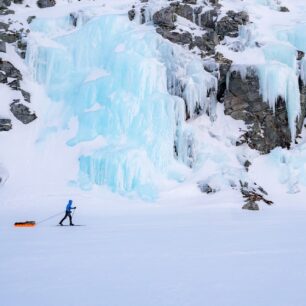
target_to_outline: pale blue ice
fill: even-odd
[[[204,71],[200,60],[192,56],[183,56],[184,50],[160,38],[151,27],[137,25],[130,22],[125,15],[107,15],[93,18],[77,24],[75,29],[71,16],[57,19],[38,19],[33,22],[32,30],[39,38],[39,33],[44,36],[44,40],[35,39],[35,34],[30,41],[27,56],[27,63],[32,67],[33,75],[39,83],[44,84],[50,99],[63,103],[62,118],[62,128],[67,128],[71,119],[77,118],[78,130],[75,136],[67,142],[70,147],[85,141],[91,141],[100,135],[106,139],[106,144],[91,154],[79,156],[80,171],[78,182],[82,188],[90,189],[94,185],[107,185],[114,191],[126,195],[136,194],[145,199],[152,200],[158,196],[158,186],[162,178],[171,179],[181,178],[180,174],[173,171],[178,163],[184,163],[187,167],[191,167],[188,139],[190,132],[185,129],[186,110],[191,118],[199,106],[204,111],[213,108],[214,98],[207,98],[207,91],[211,88],[216,90],[216,79]],[[181,96],[173,96],[169,93]]]

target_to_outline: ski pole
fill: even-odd
[[[76,208],[75,208],[72,213],[72,218],[73,218]]]

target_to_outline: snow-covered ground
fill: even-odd
[[[70,306],[180,306],[246,306],[306,306],[306,235],[306,205],[301,203],[283,203],[274,207],[266,207],[258,213],[246,212],[237,207],[235,196],[224,195],[220,196],[192,198],[180,203],[170,198],[160,203],[152,204],[137,203],[111,196],[94,201],[88,197],[79,195],[72,196],[78,208],[75,214],[75,223],[87,226],[73,227],[55,227],[60,217],[45,222],[35,228],[23,229],[13,228],[12,224],[15,220],[31,218],[39,220],[58,212],[65,203],[66,197],[54,196],[42,198],[37,202],[32,199],[18,199],[1,208],[0,227],[0,293],[1,305],[10,306],[22,305],[43,306],[65,305]]]

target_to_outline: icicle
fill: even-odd
[[[256,45],[256,41],[255,37],[256,37],[255,29],[255,25],[251,23],[248,23],[250,24],[240,26],[239,29],[239,41],[243,46],[250,47],[255,47]]]
[[[296,134],[296,122],[299,116],[301,111],[300,100],[300,93],[299,88],[298,79],[294,71],[287,66],[283,64],[274,62],[276,63],[261,65],[257,67],[259,76],[260,86],[260,90],[264,101],[268,103],[273,110],[275,110],[275,105],[279,97],[282,97],[286,103],[287,113],[288,113],[289,129],[290,127],[292,141],[294,141]]]

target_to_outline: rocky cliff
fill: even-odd
[[[242,120],[247,124],[247,129],[237,144],[247,143],[252,149],[256,149],[265,154],[277,147],[290,148],[292,141],[291,133],[289,128],[286,103],[283,97],[278,96],[275,111],[264,100],[260,91],[260,86],[257,71],[251,66],[239,67],[248,73],[242,77],[238,69],[232,69],[232,61],[216,50],[217,45],[229,44],[233,51],[238,52],[243,49],[243,44],[239,39],[241,28],[251,23],[248,13],[244,11],[222,11],[222,4],[217,1],[198,1],[194,0],[170,1],[168,5],[155,12],[150,12],[150,0],[147,0],[133,7],[129,13],[130,21],[138,17],[141,23],[152,21],[156,27],[156,32],[172,42],[184,46],[192,52],[200,54],[203,59],[204,69],[218,77],[217,97],[219,102],[224,104],[224,113],[237,120]],[[306,112],[305,105],[305,85],[300,81],[300,94],[301,113],[296,125],[296,135],[299,135],[302,129]],[[178,18],[185,18],[187,26],[183,27],[178,22]],[[303,58],[303,52],[297,52],[297,62]],[[286,8],[280,5],[278,9],[284,13],[289,12]],[[255,47],[262,48],[258,42]],[[239,38],[234,41],[228,38]]]

